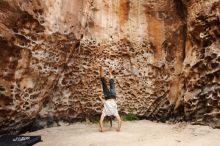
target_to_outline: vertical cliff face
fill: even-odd
[[[166,120],[185,120],[203,124],[209,124],[213,126],[219,126],[219,53],[219,37],[220,33],[219,26],[220,21],[219,14],[220,4],[218,0],[208,1],[202,0],[198,1],[190,0],[163,0],[159,1],[153,0],[115,0],[111,1],[103,0],[50,0],[46,1],[36,0],[30,1],[14,0],[0,2],[0,71],[0,128],[1,133],[12,130],[21,131],[26,127],[36,125],[43,127],[56,121],[63,120],[71,122],[79,119],[92,118],[100,114],[102,106],[98,96],[103,95],[99,79],[98,68],[101,64],[107,72],[109,66],[113,68],[116,82],[118,104],[120,113],[127,113],[131,112],[149,119],[165,121]]]
[[[113,2],[99,1],[90,1],[82,3],[83,9],[80,33],[83,37],[80,42],[80,46],[74,56],[66,67],[66,73],[62,74],[62,77],[56,87],[56,90],[52,93],[50,98],[54,100],[52,107],[57,108],[58,105],[66,108],[59,108],[60,112],[53,110],[53,115],[62,116],[68,119],[79,117],[92,116],[100,113],[101,107],[98,96],[102,94],[97,68],[101,64],[107,71],[108,67],[112,67],[116,78],[118,94],[117,96],[119,103],[120,111],[125,113],[132,112],[139,115],[154,119],[168,119],[172,113],[175,106],[180,104],[183,83],[181,74],[185,51],[186,29],[186,9],[182,3],[166,1],[128,1],[122,0]],[[60,103],[62,98],[65,98],[65,103]]]
[[[184,62],[185,87],[186,91],[184,97],[185,113],[186,119],[194,121],[198,123],[204,124],[205,123],[215,127],[219,127],[219,99],[220,95],[219,84],[220,66],[219,61],[220,57],[219,46],[219,39],[220,35],[219,26],[220,22],[219,15],[220,1],[214,1],[210,2],[202,1],[197,2],[195,1],[190,1],[185,4],[188,6],[187,20],[188,32],[187,30],[186,53],[186,58]]]
[[[39,1],[34,1],[31,3],[27,1],[1,1],[0,11],[1,17],[1,48],[0,85],[1,89],[0,94],[0,109],[1,131],[4,132],[11,129],[22,131],[22,128],[30,124],[38,115],[40,111],[43,112],[44,102],[50,94],[57,82],[75,47],[78,43],[73,33],[69,33],[68,35],[57,32],[51,32],[49,33],[45,15],[43,11],[44,6],[37,2]]]

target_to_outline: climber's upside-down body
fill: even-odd
[[[101,80],[103,91],[104,96],[105,100],[100,97],[104,104],[104,109],[103,107],[102,113],[100,119],[100,131],[102,132],[104,131],[103,122],[104,118],[107,116],[115,116],[118,121],[118,126],[117,131],[120,131],[121,125],[121,119],[118,113],[116,101],[116,96],[115,83],[112,74],[112,70],[110,67],[109,72],[109,77],[110,77],[109,81],[110,85],[110,89],[108,88],[106,80],[104,77],[104,72],[102,67],[100,67],[100,74]]]

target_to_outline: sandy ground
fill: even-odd
[[[78,123],[67,126],[63,125],[64,126],[49,128],[30,133],[26,133],[25,135],[41,135],[43,141],[34,146],[220,146],[220,129],[213,129],[207,126],[191,125],[185,123],[173,124],[155,123],[150,121],[144,120],[139,121],[123,122],[121,132],[116,132],[115,129],[118,123],[113,123],[113,128],[110,129],[108,124],[105,125],[107,130],[106,132],[100,133],[97,124],[85,123]]]

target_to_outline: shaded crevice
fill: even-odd
[[[176,9],[177,13],[181,19],[182,19],[184,23],[186,23],[187,13],[187,9],[185,5],[183,4],[182,0],[174,0],[174,2]]]
[[[181,17],[182,25],[183,25],[182,28],[181,32],[183,40],[183,48],[182,53],[183,51],[182,62],[183,62],[186,56],[185,51],[186,51],[185,48],[186,50],[186,45],[187,31],[188,31],[187,28],[187,9],[186,5],[181,1],[183,0],[174,0],[175,5],[177,13],[179,17],[180,19]]]

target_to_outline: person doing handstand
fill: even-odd
[[[104,77],[104,72],[102,67],[100,67],[100,73],[101,81],[104,97],[105,98],[104,100],[101,96],[100,99],[103,101],[104,105],[100,119],[100,131],[102,132],[104,131],[103,122],[104,118],[107,116],[115,116],[118,122],[118,126],[117,131],[120,131],[121,125],[121,119],[118,113],[116,101],[116,96],[115,83],[112,74],[112,68],[109,69],[109,77],[110,77],[109,81],[110,85],[110,89],[108,88],[107,83]]]

